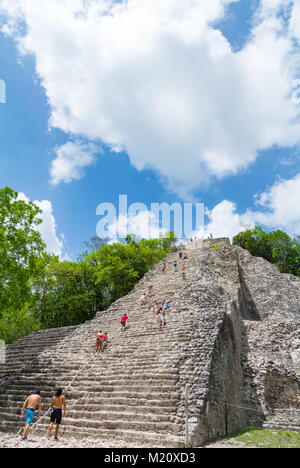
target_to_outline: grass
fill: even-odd
[[[249,428],[245,430],[240,430],[229,436],[225,439],[235,440],[241,442],[247,446],[265,448],[300,448],[300,432],[295,431],[277,430],[258,428]]]

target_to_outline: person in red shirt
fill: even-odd
[[[121,320],[122,330],[123,331],[125,331],[126,325],[126,321],[128,320],[128,316],[125,314],[124,314]]]
[[[103,343],[104,335],[102,331],[103,330],[100,330],[97,335],[96,346],[96,352],[98,352],[100,348],[100,352],[104,351],[103,350]]]

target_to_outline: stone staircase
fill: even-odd
[[[178,253],[170,254],[167,260],[167,275],[162,275],[162,261],[151,271],[128,296],[117,301],[106,311],[99,313],[94,320],[77,327],[39,332],[7,348],[7,362],[0,372],[0,430],[17,433],[24,423],[20,414],[23,401],[33,390],[40,389],[46,414],[34,427],[35,432],[45,433],[49,423],[47,409],[56,386],[64,387],[68,402],[67,416],[63,420],[62,437],[93,438],[106,440],[108,445],[110,440],[121,440],[123,446],[152,447],[185,447],[185,413],[184,408],[185,394],[180,375],[182,362],[186,359],[186,344],[193,333],[194,327],[192,308],[186,301],[183,293],[195,279],[195,273],[208,252],[188,249],[189,258],[185,261],[187,281],[182,281]],[[161,329],[153,311],[153,304],[167,298],[170,307],[167,311],[168,323],[166,329]],[[100,329],[108,332],[111,341],[102,354],[94,354],[96,334]],[[140,306],[140,297],[147,289],[148,284],[153,284],[153,292],[148,305]],[[125,332],[121,332],[120,319],[125,312],[129,316],[128,327]],[[176,258],[180,271],[173,273],[173,263]]]
[[[30,431],[38,436],[47,434],[49,419],[49,404],[56,388],[63,387],[68,401],[68,409],[60,433],[63,440],[88,441],[92,439],[108,447],[197,447],[204,442],[230,433],[251,423],[268,427],[299,428],[299,352],[300,348],[298,299],[300,280],[281,275],[276,267],[261,259],[253,257],[244,250],[232,247],[226,240],[218,239],[198,249],[185,247],[189,257],[185,262],[187,280],[182,280],[178,252],[167,256],[167,275],[162,274],[162,262],[156,265],[127,296],[117,301],[90,321],[80,326],[38,332],[6,348],[6,364],[0,367],[0,430],[17,434],[25,423],[20,414],[24,399],[35,390],[41,390],[44,407],[42,416]],[[153,306],[167,298],[170,307],[167,311],[168,324],[164,330],[160,328]],[[110,343],[103,353],[95,353],[96,334],[101,329],[109,334]],[[153,293],[147,305],[141,306],[140,301],[149,284],[153,284]],[[120,319],[126,312],[129,318],[126,332],[121,331]],[[174,259],[178,261],[179,272],[173,273]]]
[[[16,376],[25,372],[27,368],[31,366],[35,359],[45,350],[49,353],[50,348],[54,348],[57,345],[78,327],[72,326],[74,327],[66,327],[57,329],[43,330],[36,332],[29,336],[23,338],[11,345],[6,347],[5,352],[5,364],[0,364],[0,387],[11,380],[16,378]]]

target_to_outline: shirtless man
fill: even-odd
[[[51,437],[51,435],[53,428],[54,424],[56,424],[55,436],[55,440],[58,440],[58,434],[60,426],[62,419],[62,409],[64,409],[64,418],[66,415],[66,400],[64,395],[62,394],[63,390],[59,387],[56,392],[55,396],[53,396],[51,404],[52,412],[50,418],[50,424],[48,433],[48,437]]]
[[[25,401],[22,408],[22,416],[25,416],[26,423],[21,440],[22,441],[26,441],[27,439],[28,432],[31,424],[32,424],[34,417],[36,408],[38,405],[38,413],[37,417],[39,418],[42,407],[42,402],[39,389],[34,394],[30,395]]]

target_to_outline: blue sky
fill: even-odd
[[[216,1],[216,11],[202,12],[199,18],[208,17],[205,31],[220,31],[221,38],[206,33],[198,37],[198,24],[188,16],[177,34],[149,29],[155,39],[141,38],[150,51],[143,68],[139,65],[145,51],[124,49],[121,36],[119,48],[111,46],[109,24],[92,25],[103,29],[108,45],[105,50],[112,55],[101,62],[101,46],[91,51],[91,72],[86,74],[86,84],[71,76],[68,84],[66,60],[68,52],[79,70],[82,54],[87,61],[85,37],[80,31],[81,25],[73,23],[74,43],[63,35],[69,30],[73,12],[67,10],[54,31],[50,22],[44,26],[43,35],[51,45],[50,53],[38,38],[38,12],[17,10],[28,27],[20,41],[15,34],[18,24],[15,11],[9,11],[5,1],[0,4],[4,29],[0,36],[0,79],[5,81],[7,89],[6,104],[0,104],[0,187],[8,185],[32,200],[50,202],[45,217],[45,241],[64,257],[76,259],[83,249],[83,242],[96,234],[96,206],[103,201],[117,204],[119,194],[127,194],[129,203],[141,202],[149,206],[155,202],[203,202],[208,210],[206,233],[212,231],[216,235],[234,235],[242,224],[263,224],[267,229],[282,228],[294,235],[300,227],[299,204],[299,103],[293,106],[286,102],[287,85],[294,86],[299,76],[296,59],[291,64],[289,83],[284,82],[284,60],[291,56],[299,59],[299,44],[294,32],[297,15],[292,16],[291,3],[285,26],[292,24],[287,33],[279,32],[280,25],[275,24],[288,2],[278,1],[278,10],[268,9],[268,2],[239,1],[231,3],[221,13]],[[66,146],[68,142],[90,155],[93,161],[82,165],[79,175],[66,181]],[[274,60],[269,69],[260,69],[252,52],[254,46],[268,61],[269,49],[263,50],[264,45],[274,37]],[[137,88],[144,104],[148,102],[142,93],[155,87],[153,98],[162,103],[158,115],[146,105],[142,107],[135,94]],[[114,13],[118,29],[135,15],[143,21],[142,11],[132,11],[129,19],[129,12]],[[171,26],[178,24],[173,12],[162,11],[158,5],[154,17],[168,15]],[[281,51],[279,41],[282,35],[293,44],[294,50]],[[101,81],[108,59],[114,64],[115,72]],[[268,82],[273,68],[282,71],[282,80]],[[95,87],[96,97],[102,104],[94,108],[93,97],[88,95],[91,86]],[[171,59],[168,69],[164,69],[161,50]],[[57,160],[61,148],[59,164],[55,169],[56,183],[53,183],[53,161]],[[224,59],[217,62],[215,50],[224,49]],[[171,88],[174,101],[165,100],[166,92],[160,91]],[[58,27],[64,50],[59,59]],[[172,122],[173,114],[167,112],[169,108],[178,110],[178,119]],[[196,1],[186,0],[186,9],[194,9]],[[206,59],[205,47],[213,56],[213,64]],[[199,98],[199,105],[191,111],[190,102]],[[8,20],[15,22],[14,31],[7,29]],[[258,97],[257,102],[248,100],[248,92]],[[202,76],[200,84],[192,78],[197,72]],[[186,123],[191,120],[190,113],[197,116],[189,128]],[[190,77],[191,81],[186,92],[181,92]],[[216,79],[217,93],[209,85]],[[282,97],[274,106],[274,97],[282,93]],[[274,109],[281,115],[273,123]],[[210,96],[203,112],[200,105]],[[93,69],[95,57],[99,60],[99,67]],[[263,80],[258,85],[255,78],[261,74]],[[134,82],[134,89],[127,85],[127,80]],[[74,46],[79,40],[83,41],[79,49]],[[183,77],[177,70],[185,66]],[[266,103],[259,99],[265,93]],[[197,134],[198,120],[201,140]],[[148,86],[142,87],[143,78]],[[99,97],[97,85],[99,72]],[[254,64],[252,73],[251,56]],[[237,76],[231,71],[236,68]]]

